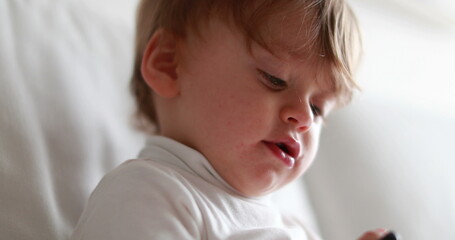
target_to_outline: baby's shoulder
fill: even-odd
[[[179,177],[179,173],[170,167],[163,164],[146,159],[135,159],[126,161],[104,176],[90,196],[89,205],[95,208],[116,209],[116,212],[126,208],[130,209],[134,206],[154,206],[153,208],[167,209],[174,208],[175,200],[179,199],[180,204],[197,212],[196,202],[194,194],[189,190],[185,184]],[[144,210],[137,209],[139,212]]]
[[[137,176],[138,179],[145,178],[169,178],[173,179],[177,172],[177,168],[176,168],[169,164],[165,164],[161,162],[146,158],[141,158],[137,159],[131,159],[126,161],[121,164],[107,175],[122,176]]]
[[[73,236],[75,240],[81,238],[88,239],[91,235],[95,239],[112,239],[112,235],[120,239],[146,239],[159,233],[164,234],[174,234],[178,237],[172,239],[198,239],[201,220],[201,215],[194,197],[177,178],[173,177],[176,173],[168,166],[144,159],[128,160],[105,175],[93,192],[83,213]],[[184,229],[182,223],[186,224]],[[98,237],[103,235],[105,238]]]
[[[135,159],[126,161],[111,171],[103,177],[91,195],[90,200],[96,202],[114,201],[117,202],[145,201],[150,202],[160,202],[164,203],[168,201],[173,201],[174,198],[178,198],[191,205],[194,203],[194,195],[187,187],[184,181],[181,180],[181,175],[171,166],[146,159]]]
[[[147,195],[161,195],[166,191],[168,196],[173,195],[183,196],[184,195],[191,196],[186,187],[182,182],[180,173],[175,169],[168,165],[153,161],[149,159],[135,159],[126,161],[104,176],[98,185],[95,191],[102,192],[108,192],[111,194],[129,192],[130,195],[138,195],[142,196]]]

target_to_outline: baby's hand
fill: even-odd
[[[378,230],[370,231],[369,231],[363,234],[358,240],[398,240],[398,239],[394,233],[390,231],[388,231],[384,229],[376,229]]]

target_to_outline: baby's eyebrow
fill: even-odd
[[[258,44],[254,45],[256,46],[252,46],[252,51],[253,55],[257,57],[261,57],[272,58],[275,60],[284,60],[276,53],[279,51],[275,50],[275,51],[271,49],[265,48],[262,46]],[[256,56],[258,55],[253,53],[257,52],[258,50],[259,52],[259,56]]]
[[[326,98],[339,98],[341,94],[339,90],[337,90],[336,83],[337,79],[335,79],[327,74],[317,74],[316,78],[317,84],[319,88],[319,92],[318,94]],[[322,67],[320,71],[324,71],[325,67]]]
[[[293,56],[292,51],[288,51],[290,49],[283,44],[276,43],[278,42],[268,44],[267,46],[264,46],[256,42],[252,42],[250,48],[252,55],[254,56],[261,57],[261,56],[269,58],[273,58],[273,60],[278,60],[282,61],[290,58]],[[255,52],[259,52],[259,56],[256,55]]]

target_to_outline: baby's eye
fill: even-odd
[[[319,107],[314,104],[310,104],[311,109],[315,117],[322,117],[323,115],[322,111]]]
[[[287,87],[287,85],[286,81],[271,75],[263,71],[259,70],[258,70],[262,78],[264,84],[271,89],[276,91],[283,90]]]

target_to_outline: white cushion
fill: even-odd
[[[128,85],[131,70],[133,49],[131,27],[111,19],[102,18],[76,1],[58,0],[9,0],[0,2],[0,204],[0,234],[2,239],[65,239],[71,232],[78,219],[90,192],[104,174],[122,161],[135,156],[142,145],[142,136],[135,132],[130,125],[132,100],[129,96]]]
[[[351,106],[337,113],[330,119],[322,136],[320,153],[317,161],[306,177],[308,188],[321,230],[326,239],[347,240],[356,239],[364,230],[382,227],[396,230],[406,239],[420,240],[431,239],[455,239],[455,176],[452,172],[455,168],[455,154],[454,150],[455,120],[450,114],[443,115],[381,95],[373,95],[369,92]]]

